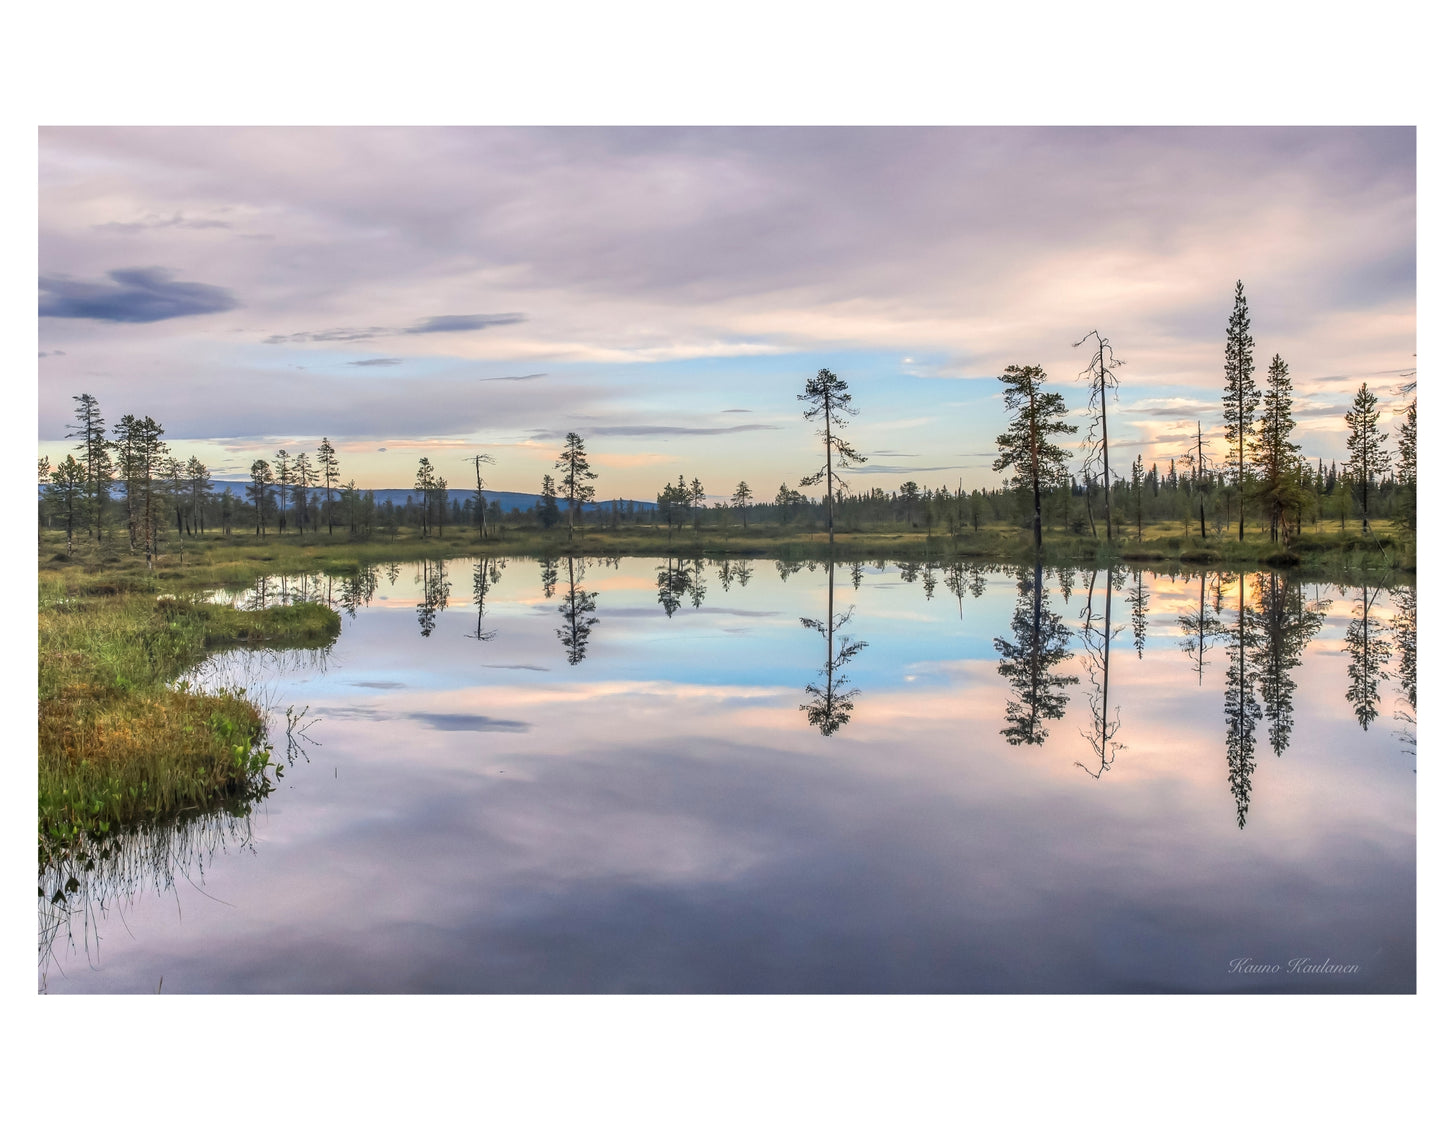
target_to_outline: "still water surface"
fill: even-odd
[[[1276,575],[922,565],[490,558],[384,566],[347,578],[278,578],[226,600],[328,599],[344,613],[341,638],[325,652],[228,652],[191,675],[192,682],[250,686],[269,706],[280,757],[288,708],[307,709],[278,789],[246,817],[219,815],[141,832],[59,903],[49,898],[64,879],[42,873],[40,979],[46,992],[1413,992],[1415,983],[1415,589],[1305,583]]]

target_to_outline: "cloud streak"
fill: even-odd
[[[343,327],[317,331],[303,331],[287,334],[274,334],[264,339],[262,343],[270,345],[316,343],[345,343],[370,340],[381,337],[468,332],[500,326],[520,324],[528,320],[522,313],[503,313],[499,314],[443,315],[425,318],[410,327]]]

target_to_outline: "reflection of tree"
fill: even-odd
[[[944,579],[945,588],[958,600],[960,620],[962,617],[962,604],[965,593],[976,599],[981,597],[986,588],[986,581],[983,569],[978,565],[955,561],[946,568]]]
[[[486,613],[485,603],[491,588],[500,581],[501,572],[504,565],[502,561],[492,558],[485,557],[478,560],[473,571],[473,596],[477,611],[476,630],[469,636],[481,642],[489,641],[497,635],[495,630],[483,630],[483,620]]]
[[[1390,622],[1399,659],[1399,681],[1404,696],[1398,698],[1394,718],[1402,723],[1401,739],[1413,749],[1416,743],[1415,729],[1416,721],[1416,639],[1417,593],[1414,585],[1401,588],[1395,596],[1396,611]]]
[[[693,607],[700,607],[706,590],[701,578],[702,564],[701,560],[691,563],[685,562],[680,558],[667,557],[663,566],[657,568],[657,582],[658,600],[669,619],[681,606],[683,599],[691,594]]]
[[[774,561],[777,570],[782,581],[786,582],[788,578],[801,571],[803,566],[801,562],[793,562],[781,560]]]
[[[1241,573],[1238,579],[1238,608],[1236,624],[1229,632],[1226,653],[1228,661],[1225,701],[1226,723],[1226,753],[1231,791],[1235,800],[1238,826],[1242,829],[1246,821],[1255,764],[1255,723],[1261,718],[1261,706],[1254,693],[1258,672],[1254,661],[1259,649],[1258,617],[1253,608],[1245,604],[1246,577]]]
[[[549,599],[554,596],[558,578],[557,558],[543,558],[540,563],[541,568],[540,575],[544,598]]]
[[[423,569],[421,579],[423,600],[417,605],[420,630],[421,636],[429,636],[435,627],[437,613],[447,607],[450,590],[450,583],[446,577],[444,559],[433,561],[422,560]]]
[[[1147,631],[1147,618],[1149,595],[1142,583],[1142,570],[1134,569],[1135,590],[1126,599],[1131,608],[1131,624],[1134,646],[1138,657],[1142,660]]]
[[[937,580],[933,565],[930,561],[923,566],[922,579],[922,585],[925,599],[931,600],[936,590]]]
[[[1201,571],[1199,578],[1199,603],[1197,612],[1191,611],[1178,616],[1178,622],[1183,638],[1180,645],[1193,661],[1201,686],[1203,669],[1207,662],[1205,656],[1211,640],[1225,634],[1218,612],[1218,576],[1213,577],[1216,597],[1213,607],[1206,603],[1206,583],[1209,575]]]
[[[834,564],[830,561],[827,566],[828,584],[827,620],[823,621],[802,617],[802,625],[817,631],[825,638],[827,645],[827,658],[819,673],[823,678],[823,687],[811,681],[804,688],[811,701],[800,704],[799,708],[807,713],[809,724],[818,727],[823,735],[830,736],[850,720],[857,688],[843,690],[848,681],[847,676],[838,673],[841,667],[853,659],[868,643],[837,633],[851,618],[853,611],[851,605],[845,613],[834,613]]]
[[[585,563],[568,555],[566,588],[560,610],[565,625],[556,632],[566,651],[569,665],[576,665],[584,659],[592,626],[600,621],[590,614],[596,610],[595,599],[598,593],[585,590],[578,586],[585,573]]]
[[[1366,731],[1378,714],[1379,683],[1390,679],[1385,665],[1391,658],[1390,645],[1384,627],[1373,613],[1373,606],[1381,591],[1378,586],[1372,593],[1367,582],[1362,588],[1355,609],[1355,614],[1346,630],[1346,650],[1350,657],[1347,675],[1349,686],[1346,697],[1353,706],[1358,721]]]
[[[1327,604],[1305,603],[1302,584],[1271,573],[1256,578],[1257,621],[1259,653],[1255,661],[1259,675],[1264,717],[1268,720],[1270,744],[1277,757],[1288,748],[1293,718],[1293,694],[1296,688],[1291,672],[1301,664],[1305,647],[1322,625]]]
[[[43,990],[47,972],[56,964],[55,948],[64,938],[73,952],[79,942],[93,965],[98,960],[102,926],[113,909],[123,918],[137,896],[150,889],[159,894],[172,890],[181,878],[196,886],[204,882],[206,867],[218,852],[253,851],[249,816],[254,802],[272,789],[267,781],[257,794],[227,799],[225,808],[203,813],[189,813],[171,820],[134,826],[108,836],[103,842],[91,843],[45,858],[38,875],[39,960]]]
[[[1121,723],[1119,707],[1115,706],[1111,717],[1109,703],[1109,663],[1112,638],[1120,629],[1111,626],[1113,582],[1113,566],[1109,566],[1103,587],[1103,609],[1102,624],[1097,620],[1094,608],[1094,593],[1097,570],[1091,571],[1088,593],[1080,636],[1084,649],[1084,665],[1092,688],[1087,697],[1093,721],[1091,731],[1086,735],[1098,760],[1097,770],[1080,762],[1074,762],[1097,779],[1112,766],[1116,752],[1126,747],[1115,740]]]
[[[701,558],[695,558],[691,561],[688,571],[688,592],[692,607],[696,609],[702,607],[706,594],[704,562]]]
[[[736,583],[741,587],[746,587],[752,576],[750,565],[744,561],[733,561],[726,559],[721,563],[718,572],[718,577],[721,582],[725,592],[729,591],[732,584]]]
[[[350,618],[354,619],[358,609],[369,605],[374,596],[379,585],[378,571],[374,565],[362,564],[340,579],[339,588],[335,600]]]
[[[1013,693],[1005,708],[1006,727],[1001,731],[1010,744],[1042,744],[1049,734],[1043,721],[1062,718],[1068,698],[1061,688],[1078,682],[1077,677],[1055,674],[1052,669],[1070,657],[1067,645],[1071,634],[1059,615],[1049,607],[1044,590],[1042,561],[1036,561],[1031,572],[1025,567],[1018,570],[1018,598],[1011,623],[1014,639],[995,638],[994,645],[1000,656],[998,671],[1011,685]]]
[[[860,588],[864,575],[864,567],[862,562],[856,561],[850,565],[850,577],[852,586],[855,591]]]

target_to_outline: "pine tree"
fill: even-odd
[[[66,533],[66,555],[73,553],[73,536],[75,527],[82,521],[86,506],[88,485],[86,468],[71,455],[67,454],[66,459],[48,473],[50,487],[46,494],[45,501],[51,513],[62,518]]]
[[[105,439],[106,428],[95,397],[87,393],[72,397],[76,404],[74,426],[66,433],[67,437],[79,439],[74,449],[82,452],[81,461],[84,478],[84,488],[80,502],[97,541],[101,538],[105,506],[109,499],[110,486],[114,471],[111,459],[111,444]]]
[[[744,531],[747,527],[748,507],[753,495],[745,480],[740,482],[731,499],[731,505],[741,511],[742,520]]]
[[[333,533],[333,513],[334,505],[333,494],[339,481],[339,461],[334,448],[327,437],[323,437],[317,453],[319,474],[326,493],[326,516],[329,535]]]
[[[436,489],[436,476],[429,458],[423,456],[419,460],[414,487],[421,497],[421,516],[422,535],[425,539],[429,534],[431,522],[431,512]]]
[[[1239,496],[1239,541],[1244,541],[1244,511],[1243,500],[1246,481],[1246,449],[1260,400],[1260,393],[1253,379],[1253,339],[1249,332],[1250,322],[1242,281],[1237,281],[1233,311],[1227,328],[1225,363],[1226,382],[1223,400],[1226,442],[1231,446],[1235,483]]]
[[[590,469],[583,441],[577,433],[569,432],[566,437],[564,448],[555,464],[555,468],[563,471],[560,483],[562,495],[567,499],[569,524],[568,529],[570,542],[574,525],[580,520],[581,506],[595,498],[595,489],[589,482],[599,476]]]
[[[298,520],[298,531],[303,535],[308,518],[309,502],[309,491],[316,481],[316,473],[306,454],[302,452],[297,455],[293,463],[292,472],[294,480],[293,496],[296,503],[294,507]]]
[[[257,535],[264,538],[266,509],[269,501],[271,488],[274,483],[274,474],[270,463],[263,459],[256,459],[250,467],[251,482],[246,486],[246,492],[255,510]]]
[[[543,475],[540,490],[540,503],[538,509],[538,517],[544,529],[552,529],[560,519],[555,482],[551,474]]]
[[[1041,391],[1046,375],[1041,367],[1010,365],[999,379],[1006,385],[1004,393],[1005,410],[1013,416],[1009,430],[996,439],[1000,454],[993,464],[995,472],[1014,468],[1016,482],[1033,490],[1033,532],[1035,548],[1042,548],[1042,491],[1066,480],[1068,455],[1051,440],[1053,436],[1076,433],[1078,427],[1062,422],[1067,410],[1060,394]]]
[[[695,477],[687,489],[687,497],[692,509],[692,518],[695,532],[699,524],[699,508],[705,500],[706,495],[703,487],[699,479]]]
[[[1388,472],[1390,464],[1384,438],[1379,427],[1378,398],[1362,383],[1350,410],[1344,415],[1348,430],[1346,441],[1350,457],[1345,471],[1349,478],[1358,488],[1362,509],[1362,531],[1369,531],[1369,488],[1376,478]]]
[[[292,465],[285,449],[280,449],[277,453],[273,462],[273,480],[278,489],[280,505],[278,532],[284,534],[287,523],[287,500],[292,480]]]
[[[212,486],[208,468],[197,457],[191,456],[186,465],[186,476],[189,488],[193,527],[197,533],[204,533],[204,504]]]
[[[796,398],[811,405],[802,413],[805,420],[823,419],[823,428],[817,433],[824,439],[825,463],[817,472],[801,479],[799,486],[825,483],[827,512],[826,519],[830,548],[834,541],[834,517],[835,493],[846,486],[835,468],[844,469],[868,461],[837,433],[847,426],[848,417],[857,416],[857,409],[852,408],[847,383],[825,368],[806,382],[804,391]]]

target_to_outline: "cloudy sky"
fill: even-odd
[[[584,436],[602,497],[653,498],[665,480],[697,476],[715,498],[745,479],[763,496],[815,469],[817,443],[795,396],[824,365],[848,380],[859,412],[849,436],[870,461],[849,479],[855,488],[993,484],[993,441],[1005,424],[997,375],[1008,363],[1041,364],[1074,410],[1086,403],[1079,338],[1097,327],[1126,361],[1112,433],[1123,466],[1141,449],[1147,463],[1184,453],[1198,420],[1219,441],[1224,331],[1237,278],[1246,283],[1259,379],[1276,351],[1289,363],[1299,397],[1300,440],[1308,457],[1343,458],[1343,411],[1362,380],[1388,400],[1415,356],[1415,130],[1408,128],[666,128],[43,128],[40,133],[39,453],[62,457],[75,394],[95,394],[109,423],[128,412],[156,417],[177,455],[200,455],[218,477],[243,477],[253,459],[334,441],[346,476],[364,487],[410,486],[421,454],[463,487],[474,451],[493,454],[495,488],[535,492],[570,429]]]

